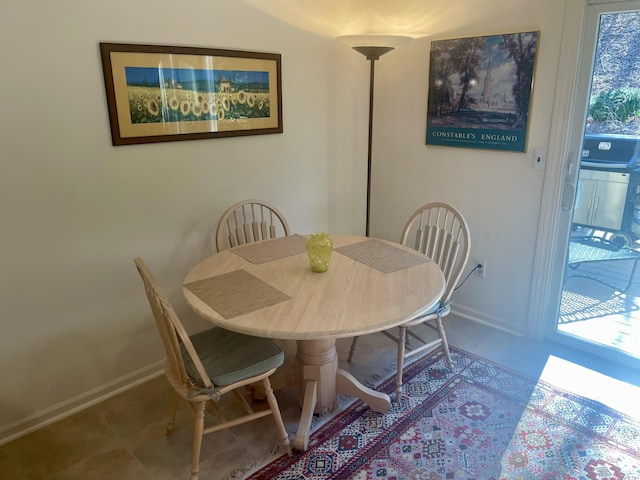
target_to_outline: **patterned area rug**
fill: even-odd
[[[440,349],[404,368],[404,390],[400,403],[393,403],[392,410],[384,414],[373,412],[359,400],[312,434],[308,451],[281,457],[251,475],[250,479],[284,479],[291,480],[322,479],[431,480],[464,479],[624,480],[640,479],[640,420],[629,418],[601,404],[559,389],[458,349],[451,348],[456,374],[448,373]],[[390,378],[377,388],[391,394],[394,388],[394,381]]]

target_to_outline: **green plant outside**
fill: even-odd
[[[589,115],[593,120],[603,122],[625,122],[634,117],[640,117],[640,88],[619,88],[600,93],[591,99],[589,109]]]

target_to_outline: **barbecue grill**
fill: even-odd
[[[581,167],[574,210],[573,221],[575,225],[611,232],[618,238],[622,237],[627,244],[640,236],[640,225],[634,225],[634,206],[638,211],[638,219],[636,223],[640,222],[640,136],[609,134],[585,134],[581,158]]]
[[[590,134],[585,136],[583,146],[581,164],[582,168],[602,169],[609,171],[630,171],[640,166],[640,144],[639,137],[635,136],[608,134]]]

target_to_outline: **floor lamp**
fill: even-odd
[[[412,37],[397,35],[345,35],[337,37],[338,39],[363,55],[370,61],[370,83],[369,106],[368,152],[367,167],[366,219],[365,235],[369,237],[370,215],[371,180],[372,162],[373,111],[375,67],[375,61],[379,59],[382,55],[411,40]]]

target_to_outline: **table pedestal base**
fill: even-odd
[[[371,409],[377,412],[386,412],[390,407],[390,396],[369,388],[363,385],[349,373],[338,368],[338,359],[335,344],[335,339],[322,339],[320,340],[301,340],[297,341],[296,369],[298,392],[298,398],[302,407],[302,412],[295,441],[295,447],[299,450],[307,450],[313,414],[325,414],[333,410],[336,406],[338,392],[357,397],[369,405]]]

